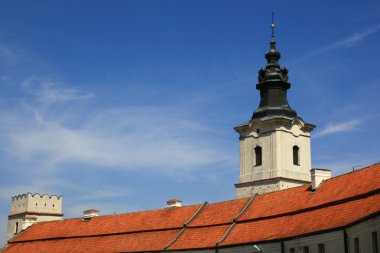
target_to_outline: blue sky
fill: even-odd
[[[181,1],[95,1],[1,1],[0,9],[0,237],[4,238],[11,196],[27,192],[34,192],[63,195],[65,218],[81,216],[81,210],[95,208],[106,214],[158,208],[164,208],[166,199],[179,198],[186,204],[221,201],[234,198],[234,183],[238,182],[239,167],[238,136],[233,127],[249,119],[258,105],[259,95],[255,88],[258,69],[266,64],[264,54],[269,47],[271,12],[275,12],[277,48],[282,52],[281,64],[289,67],[289,80],[293,86],[288,92],[290,104],[304,120],[317,125],[312,136],[312,155],[313,167],[332,168],[335,175],[351,171],[355,165],[365,166],[379,161],[380,151],[378,145],[380,81],[378,60],[380,56],[380,1],[251,1],[245,0],[217,1],[203,0]]]

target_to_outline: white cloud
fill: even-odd
[[[207,130],[190,120],[184,118],[176,112],[171,112],[171,108],[134,107],[98,112],[95,118],[87,118],[82,127],[74,129],[66,126],[57,119],[45,119],[43,115],[33,114],[25,116],[24,112],[19,115],[13,114],[15,118],[15,125],[9,127],[5,144],[8,144],[8,151],[18,158],[32,161],[43,155],[45,167],[56,168],[67,162],[76,162],[91,165],[126,169],[157,168],[168,170],[174,170],[180,167],[184,169],[228,160],[228,155],[221,153],[213,147],[214,143],[202,140],[201,134],[206,134]]]
[[[316,133],[313,137],[320,137],[331,134],[345,132],[355,130],[357,127],[361,122],[358,120],[354,120],[351,120],[339,123],[333,123],[329,124],[323,129]]]

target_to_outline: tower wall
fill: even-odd
[[[37,193],[35,194],[28,193],[16,196],[11,198],[11,205],[10,212],[8,218],[8,224],[7,237],[9,241],[12,237],[16,234],[22,231],[35,222],[61,220],[63,215],[62,212],[62,205],[63,197],[54,195],[50,196],[45,194],[42,195]]]
[[[286,119],[270,119],[266,120],[253,120],[247,125],[235,128],[240,134],[240,179],[238,184],[236,184],[237,197],[246,197],[256,193],[260,194],[297,186],[310,182],[311,157],[310,142],[310,130],[304,127],[303,121],[299,119],[294,120]],[[262,151],[262,165],[256,165],[255,147],[261,147]],[[293,147],[298,146],[298,165],[293,164]]]

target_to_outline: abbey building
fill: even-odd
[[[249,121],[236,127],[240,141],[240,181],[235,185],[237,198],[217,203],[206,202],[193,205],[183,205],[180,200],[168,200],[166,208],[138,212],[113,215],[100,215],[98,210],[85,210],[82,217],[70,219],[62,219],[62,197],[26,194],[13,197],[8,227],[9,241],[2,253],[103,253],[112,252],[240,253],[379,253],[380,217],[380,164],[376,164],[360,170],[331,178],[331,170],[311,168],[310,135],[315,126],[304,121],[290,106],[287,99],[287,92],[291,85],[288,81],[288,70],[279,65],[280,54],[276,48],[272,24],[272,37],[269,50],[265,55],[267,66],[259,71],[258,83],[256,87],[260,92],[260,104]]]

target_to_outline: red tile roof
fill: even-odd
[[[62,221],[46,222],[37,223],[26,230],[12,240],[3,251],[4,253],[23,252],[32,253],[79,252],[132,252],[215,248],[277,240],[338,229],[349,226],[354,223],[372,216],[380,214],[380,164],[376,164],[367,168],[340,176],[324,181],[316,191],[311,191],[309,185],[261,195],[253,199],[248,198],[233,200],[211,204],[189,206],[116,215],[94,217],[86,223],[81,219],[70,219]]]
[[[228,223],[232,223],[234,218],[240,213],[249,200],[249,198],[243,198],[245,199],[240,199],[227,201],[206,205],[204,208],[196,218],[196,219],[189,224],[189,227],[200,226],[206,226],[218,224]]]
[[[35,224],[28,229],[27,232],[21,234],[13,239],[13,242],[38,239],[42,238],[46,239],[53,238],[58,238],[82,236],[102,235],[123,233],[143,231],[158,230],[178,228],[182,228],[184,223],[188,221],[200,207],[202,205],[195,205],[178,208],[169,208],[157,210],[123,214],[117,215],[97,216],[88,221],[85,221],[81,218],[50,222],[43,222]]]
[[[162,250],[179,231],[178,228],[174,230],[158,231],[153,232],[135,233],[117,235],[107,236],[81,237],[77,237],[65,239],[43,240],[33,241],[14,243],[10,243],[4,251],[7,253],[59,253],[87,253],[124,252],[158,251]]]

